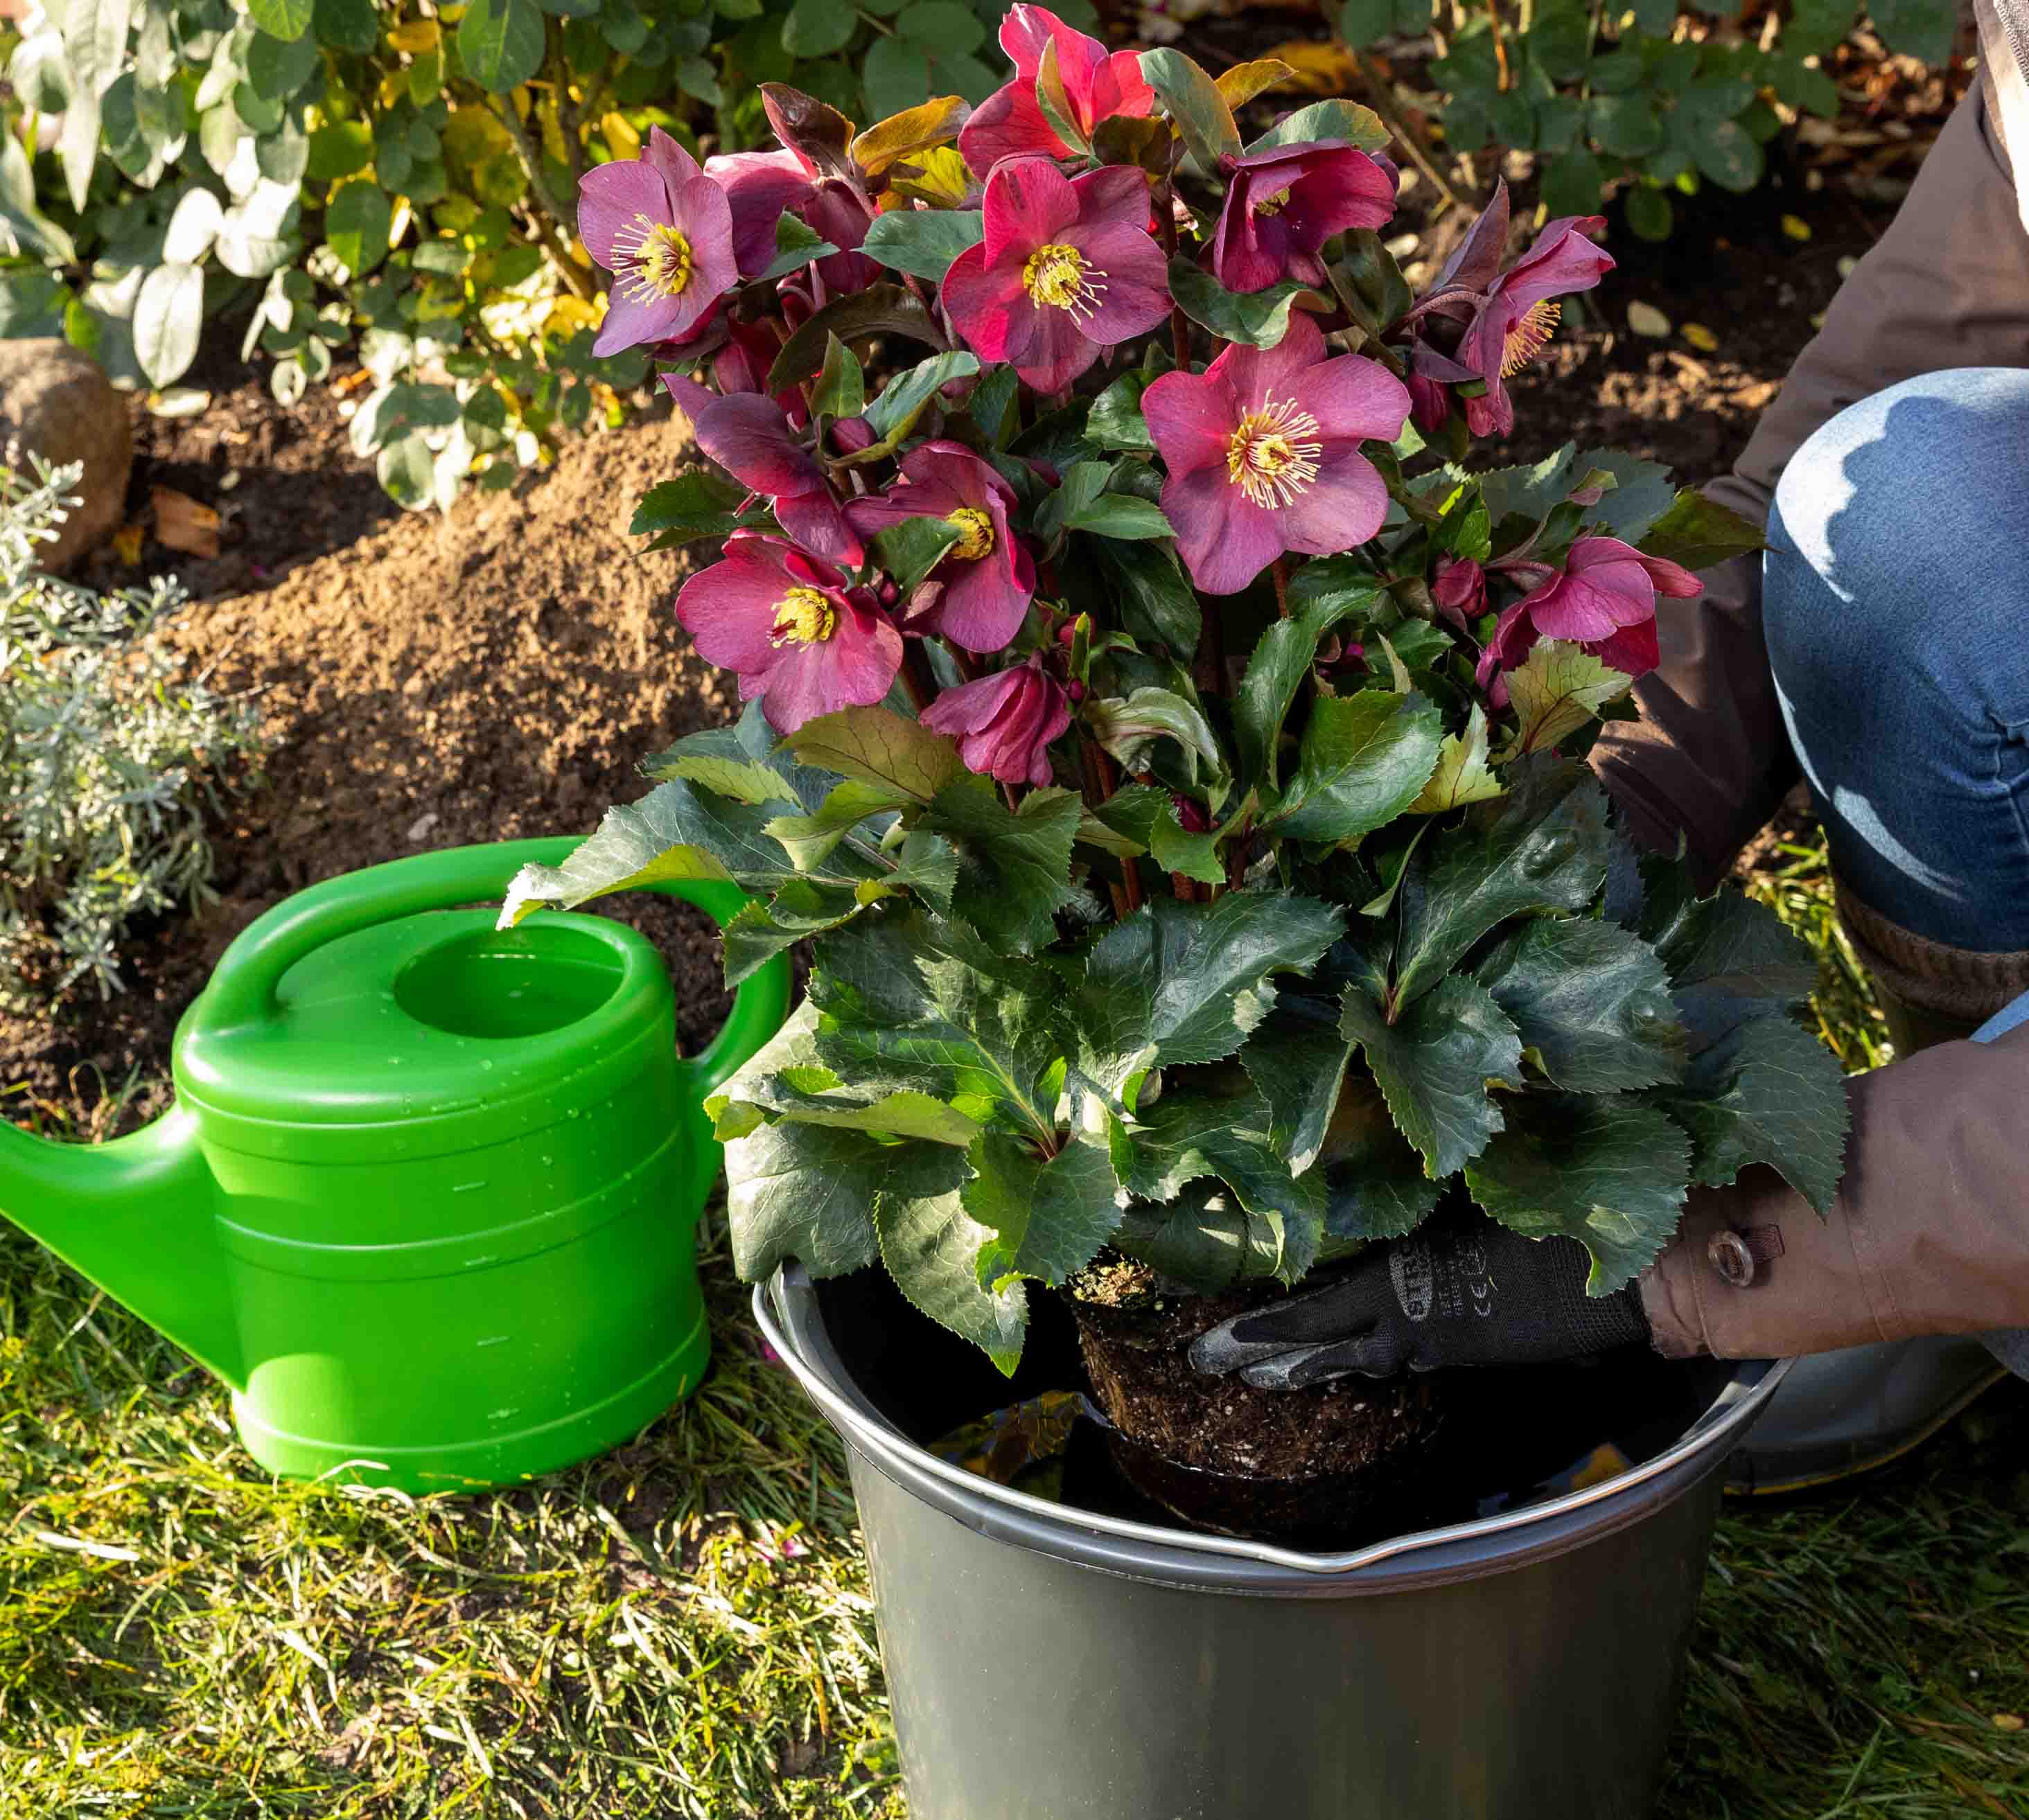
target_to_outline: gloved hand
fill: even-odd
[[[1558,1235],[1535,1241],[1475,1213],[1370,1249],[1330,1284],[1233,1318],[1199,1337],[1189,1355],[1198,1371],[1216,1376],[1238,1370],[1243,1381],[1263,1388],[1298,1388],[1355,1373],[1375,1377],[1460,1366],[1545,1362],[1599,1351],[1650,1336],[1636,1284],[1596,1299],[1585,1295],[1590,1260],[1577,1240]]]

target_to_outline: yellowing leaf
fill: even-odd
[[[1719,338],[1710,329],[1700,323],[1687,322],[1679,325],[1679,332],[1684,339],[1701,352],[1709,354],[1717,352]]]
[[[115,551],[123,564],[130,566],[137,565],[141,558],[144,535],[143,527],[138,523],[128,522],[113,534],[111,543]]]
[[[1633,680],[1571,642],[1544,639],[1532,649],[1523,665],[1507,673],[1505,677],[1517,722],[1513,738],[1495,758],[1503,764],[1530,753],[1551,748],[1595,717],[1600,710],[1628,691]]]
[[[1295,40],[1274,46],[1264,60],[1280,61],[1291,70],[1291,76],[1280,86],[1296,88],[1303,92],[1334,97],[1342,95],[1356,86],[1359,69],[1358,58],[1338,39],[1326,41]],[[1226,83],[1222,78],[1219,86],[1223,94]],[[1229,76],[1241,73],[1237,70],[1227,72]]]
[[[389,29],[386,40],[391,50],[411,55],[421,55],[436,49],[441,40],[441,29],[436,19],[421,19],[404,22]]]
[[[582,328],[597,327],[603,317],[603,311],[568,293],[558,295],[551,304],[543,324],[543,333],[569,333]]]
[[[961,96],[951,95],[936,98],[880,121],[859,134],[851,143],[849,156],[869,176],[881,174],[898,160],[954,140],[970,110]]]
[[[1784,213],[1781,218],[1782,230],[1786,236],[1799,242],[1805,242],[1812,238],[1812,230],[1808,224],[1794,213]]]
[[[1409,804],[1408,814],[1440,814],[1469,803],[1490,799],[1504,794],[1504,787],[1489,769],[1488,728],[1484,710],[1475,703],[1464,736],[1447,735],[1441,743],[1437,767],[1416,799]]]
[[[920,199],[934,206],[956,207],[963,202],[969,186],[969,176],[964,161],[955,146],[938,146],[896,165],[890,169],[890,194],[912,200]]]
[[[640,155],[642,142],[641,135],[621,113],[616,110],[606,113],[602,118],[601,127],[607,147],[615,160],[633,159]]]
[[[1635,335],[1651,339],[1665,339],[1673,332],[1671,321],[1661,310],[1645,302],[1637,301],[1628,305],[1627,313],[1627,325]]]
[[[1238,65],[1224,72],[1216,79],[1215,86],[1229,107],[1236,110],[1258,95],[1296,78],[1297,71],[1279,54]],[[1304,49],[1323,48],[1305,44]]]

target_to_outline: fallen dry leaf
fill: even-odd
[[[1278,88],[1332,97],[1344,95],[1352,89],[1359,71],[1359,59],[1339,41],[1296,40],[1278,45],[1265,53],[1264,60],[1279,60],[1293,72],[1277,84]]]
[[[2028,1723],[2022,1715],[2011,1712],[1997,1712],[1991,1715],[1993,1725],[1996,1729],[2005,1733],[2013,1733],[2023,1732]]]
[[[214,510],[176,490],[158,486],[151,488],[151,500],[155,517],[155,540],[173,550],[201,557],[216,558],[221,551],[218,536],[219,516]]]
[[[144,528],[138,523],[128,522],[113,534],[110,541],[115,552],[121,562],[128,566],[134,566],[140,562],[145,534]]]
[[[1637,301],[1630,303],[1626,313],[1629,328],[1637,335],[1652,339],[1666,338],[1673,332],[1671,321],[1661,310],[1645,302]]]
[[[1686,341],[1701,352],[1709,354],[1716,352],[1719,347],[1718,336],[1702,323],[1686,322],[1679,325],[1679,332]]]

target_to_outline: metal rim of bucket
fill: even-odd
[[[819,1346],[808,1348],[792,1331],[798,1303],[816,1319],[814,1288],[800,1266],[785,1265],[753,1290],[753,1308],[763,1335],[815,1404],[853,1447],[897,1482],[974,1528],[1024,1547],[1075,1559],[1099,1570],[1200,1586],[1220,1584],[1234,1591],[1345,1593],[1368,1588],[1347,1581],[1371,1579],[1376,1592],[1490,1571],[1563,1551],[1645,1516],[1716,1468],[1727,1448],[1767,1403],[1793,1361],[1740,1361],[1724,1388],[1677,1440],[1655,1456],[1602,1483],[1483,1518],[1411,1533],[1342,1553],[1309,1553],[1266,1543],[1144,1523],[1065,1506],[989,1481],[934,1455],[896,1430],[859,1392],[818,1326]]]

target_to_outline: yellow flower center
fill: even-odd
[[[1229,441],[1228,478],[1256,506],[1273,509],[1286,506],[1318,478],[1322,449],[1318,420],[1292,402],[1278,402],[1265,397],[1260,407],[1244,415]]]
[[[691,246],[685,235],[673,224],[654,221],[645,214],[637,214],[634,223],[614,237],[614,253],[629,272],[625,289],[634,299],[675,296],[684,291],[692,276],[695,263]]]
[[[1508,330],[1504,341],[1502,377],[1513,376],[1538,354],[1550,339],[1560,318],[1560,304],[1552,300],[1535,302]]]
[[[791,588],[779,604],[769,639],[771,646],[779,648],[785,645],[818,643],[829,639],[836,627],[837,614],[824,594],[814,588],[799,586]]]
[[[1077,249],[1065,243],[1048,243],[1039,247],[1028,258],[1022,273],[1023,287],[1034,303],[1069,310],[1074,317],[1091,314],[1105,290],[1104,272],[1089,265]]]
[[[959,507],[949,514],[945,521],[960,530],[960,539],[948,554],[963,561],[975,562],[987,557],[995,547],[995,535],[990,516],[980,508]]]
[[[1251,205],[1252,212],[1256,215],[1272,217],[1280,213],[1289,200],[1290,189],[1285,188],[1253,201]]]

